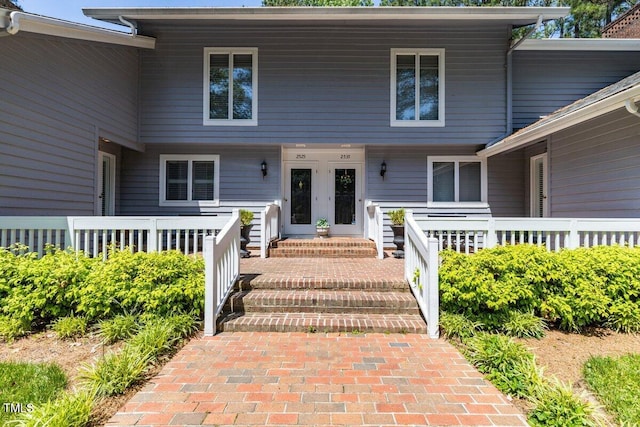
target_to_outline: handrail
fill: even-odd
[[[379,204],[369,202],[366,207],[367,227],[367,233],[366,238],[373,240],[376,244],[377,256],[380,260],[384,258],[383,224],[383,214]]]
[[[216,332],[216,319],[221,312],[239,277],[240,261],[240,221],[239,210],[234,209],[231,217],[217,236],[205,236],[204,241],[205,283],[205,301],[204,336],[213,336]]]
[[[600,245],[619,245],[640,246],[640,220],[635,218],[499,218],[489,217],[487,218],[457,218],[439,219],[422,218],[416,221],[419,226],[428,236],[437,238],[440,250],[447,248],[460,252],[470,253],[483,248],[490,248],[498,245],[527,243],[545,247],[549,251],[558,251],[564,248],[572,249]]]
[[[409,282],[411,290],[426,321],[429,338],[439,338],[439,301],[438,256],[438,240],[434,238],[427,238],[413,217],[413,212],[408,209],[405,213],[405,279]]]
[[[277,200],[272,203],[267,204],[264,210],[260,212],[261,234],[260,242],[261,258],[266,258],[269,253],[269,248],[272,241],[278,239],[280,236],[280,204]]]

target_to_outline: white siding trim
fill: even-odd
[[[204,48],[203,89],[203,126],[258,126],[258,48],[226,47],[208,47]],[[252,55],[252,89],[253,93],[252,100],[252,119],[233,119],[231,112],[233,107],[232,98],[232,90],[229,91],[230,102],[229,103],[230,114],[228,119],[212,119],[209,117],[210,105],[210,92],[209,88],[210,82],[210,54],[228,54],[232,59],[235,54],[248,54]],[[230,73],[230,89],[232,86],[233,80],[232,73]],[[232,61],[230,64],[230,72],[232,65]]]
[[[390,58],[390,126],[395,127],[445,127],[445,49],[404,49],[392,48]],[[396,59],[398,55],[413,55],[417,58],[421,55],[438,57],[438,120],[419,120],[419,79],[418,58],[416,62],[416,119],[412,120],[396,120],[396,103],[397,99],[396,88]]]
[[[219,180],[220,174],[220,155],[173,155],[165,154],[160,156],[159,193],[159,206],[168,207],[216,207],[220,206],[220,202],[219,198],[220,192],[220,184]],[[191,200],[192,180],[192,165],[193,161],[214,161],[214,199],[210,201],[196,200]],[[189,161],[187,180],[187,200],[166,200],[166,161]]]

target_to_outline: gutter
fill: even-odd
[[[134,33],[130,34],[121,32],[72,22],[23,12],[18,11],[14,11],[4,15],[0,23],[0,29],[4,28],[5,31],[0,33],[4,35],[15,35],[21,32],[27,32],[90,41],[129,46],[133,47],[149,49],[154,49],[156,40],[152,37],[140,36]]]
[[[625,107],[629,113],[634,115],[640,117],[640,109],[636,103],[636,101],[634,98],[630,98],[625,101]]]

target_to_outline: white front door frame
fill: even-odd
[[[98,184],[97,188],[98,194],[98,199],[97,214],[101,216],[111,216],[115,215],[115,211],[116,163],[116,156],[105,152],[99,151],[98,154]]]
[[[338,236],[362,236],[364,232],[363,204],[365,189],[365,153],[364,148],[289,148],[283,147],[282,158],[283,181],[281,190],[283,195],[283,234],[291,236],[310,237],[315,235],[315,223],[318,218],[327,218],[331,228],[331,235]],[[356,216],[354,224],[344,225],[335,225],[334,198],[334,168],[345,168],[356,169]],[[291,169],[315,167],[312,177],[313,188],[312,193],[311,225],[304,227],[292,221],[291,202]]]
[[[547,152],[530,158],[530,217],[545,217],[549,216],[548,179],[548,157]]]

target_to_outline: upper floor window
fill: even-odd
[[[444,126],[444,49],[391,49],[391,126]]]
[[[429,156],[428,161],[428,175],[429,179],[428,202],[451,203],[477,203],[487,204],[487,176],[486,161],[475,156]]]
[[[160,206],[217,206],[219,202],[219,155],[160,155]]]
[[[204,48],[204,125],[257,125],[257,58],[258,52],[256,48]]]

